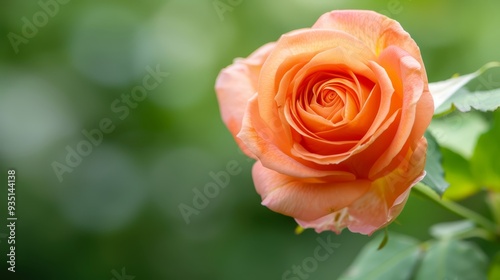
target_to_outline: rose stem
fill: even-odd
[[[441,199],[438,194],[425,185],[418,183],[413,189],[419,194],[428,198],[437,204],[455,214],[462,217],[472,221],[477,225],[482,227],[490,232],[496,236],[500,236],[500,230],[499,226],[492,222],[488,219],[469,209],[463,206],[452,201],[446,200]]]

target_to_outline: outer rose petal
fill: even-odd
[[[318,233],[329,229],[338,233],[344,228],[348,227],[350,231],[365,234],[371,234],[378,229],[392,222],[401,212],[410,192],[412,186],[419,182],[425,175],[424,169],[427,145],[426,139],[422,137],[415,151],[406,158],[394,171],[372,183],[370,190],[352,204],[345,208],[315,220],[311,220],[296,218],[297,223],[304,228],[314,228]]]
[[[253,175],[254,183],[258,193],[262,196],[262,204],[276,212],[295,217],[296,219],[312,220],[317,219],[337,210],[346,207],[354,202],[366,193],[370,187],[371,182],[367,180],[358,180],[339,182],[338,181],[328,182],[321,181],[316,179],[305,180],[284,175],[264,167],[260,162],[255,162],[253,169]]]
[[[244,152],[249,156],[254,157],[246,148],[236,136],[241,128],[244,112],[249,99],[255,94],[257,85],[258,78],[262,65],[274,47],[274,43],[270,43],[261,47],[250,55],[248,58],[240,59],[236,59],[233,64],[222,70],[217,79],[215,86],[218,101],[222,119]]]
[[[348,209],[347,207],[320,218],[312,221],[306,221],[298,219],[295,219],[298,225],[299,225],[303,228],[312,228],[318,233],[325,231],[333,231],[340,235],[342,230],[348,226],[349,220],[348,213]]]
[[[378,13],[372,11],[352,10],[339,10],[323,14],[312,27],[314,29],[330,29],[343,31],[356,37],[362,41],[367,45],[378,55],[389,46],[397,46],[409,53],[422,65],[424,65],[421,56],[420,51],[416,43],[410,36],[401,26],[398,22]],[[423,69],[426,83],[427,79],[425,73],[425,69]]]
[[[431,94],[425,88],[421,64],[406,52],[398,47],[390,46],[382,52],[379,58],[381,66],[385,68],[394,84],[396,84],[396,91],[401,95],[402,101],[401,116],[397,131],[393,138],[391,143],[387,143],[388,145],[386,150],[375,163],[370,171],[370,178],[377,177],[377,174],[390,164],[401,152],[405,145],[412,144],[413,148],[416,144],[422,135],[412,139],[410,137],[412,130],[417,129],[423,133],[430,122],[433,114],[433,103],[429,104],[424,107],[420,107],[420,111],[417,112],[417,105],[422,102],[428,103],[429,99],[422,96]]]

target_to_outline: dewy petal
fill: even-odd
[[[278,173],[263,166],[260,162],[255,162],[253,169],[253,178],[257,191],[262,197],[262,204],[274,211],[286,215],[299,219],[306,220],[314,220],[350,205],[365,193],[370,187],[370,181],[366,180],[358,180],[343,182],[322,182],[318,180],[303,180]]]
[[[261,67],[267,57],[274,47],[274,43],[269,43],[258,49],[247,58],[236,59],[234,63],[221,71],[216,81],[215,88],[216,92],[222,119],[244,152],[250,156],[252,156],[242,144],[240,140],[235,137],[241,128],[244,113],[249,99],[255,94]]]

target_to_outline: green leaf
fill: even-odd
[[[423,258],[416,275],[415,280],[444,279],[477,280],[486,279],[486,274],[488,262],[487,258],[482,251],[472,244],[467,242],[453,239],[443,239],[431,243],[426,253]]]
[[[434,105],[436,109],[434,114],[440,114],[450,110],[451,108],[451,103],[447,101],[462,88],[468,83],[472,80],[478,77],[487,70],[491,68],[500,66],[500,62],[490,62],[482,67],[477,71],[473,73],[457,77],[452,78],[444,81],[441,81],[429,84],[429,89],[433,97],[434,101]]]
[[[428,128],[437,141],[439,146],[448,148],[459,154],[466,159],[470,159],[474,151],[479,136],[488,130],[489,124],[480,112],[471,112],[467,114],[464,114],[457,111],[440,118],[434,118]]]
[[[495,89],[487,91],[483,91],[471,92],[464,88],[462,88],[441,106],[447,110],[455,108],[462,112],[468,112],[473,109],[481,111],[493,111],[500,107],[500,89]],[[442,110],[439,107],[438,110]]]
[[[452,232],[463,232],[473,229],[473,224],[466,221],[446,226],[447,230],[441,225],[441,235],[444,239],[421,243],[410,237],[392,233],[390,241],[383,250],[377,250],[378,245],[383,237],[382,235],[377,236],[364,247],[354,262],[339,279],[344,280],[365,280],[408,279],[420,280],[439,279],[481,280],[486,278],[488,260],[485,254],[472,243],[447,237],[455,236]],[[490,278],[495,280],[500,278]]]
[[[469,220],[460,220],[462,221],[446,222],[433,225],[430,229],[430,233],[434,238],[439,239],[452,239],[450,238],[458,239],[462,239],[475,237],[480,238],[491,241],[495,241],[495,236],[488,231],[483,228],[477,226],[473,221]]]
[[[439,145],[437,144],[436,140],[428,130],[425,134],[428,143],[426,164],[425,167],[426,175],[421,182],[429,187],[434,191],[440,196],[445,192],[449,185],[444,178],[444,171],[441,164],[441,153],[439,149]]]
[[[443,167],[445,171],[445,180],[451,184],[442,197],[453,200],[461,200],[474,194],[480,190],[480,186],[476,182],[470,169],[470,165],[468,161],[460,155],[446,148],[441,148],[441,152],[443,157]]]
[[[464,233],[476,228],[475,224],[469,220],[463,220],[451,222],[441,223],[431,226],[430,231],[431,235],[435,238],[440,239],[456,237],[461,235]]]
[[[451,108],[451,102],[448,101],[451,97],[461,89],[469,82],[480,75],[480,73],[476,71],[476,72],[469,74],[457,77],[452,78],[447,80],[433,83],[429,83],[429,89],[434,99],[435,114],[440,114],[450,110]]]
[[[418,262],[420,253],[419,242],[412,238],[392,233],[390,241],[386,244],[385,248],[379,251],[377,248],[381,242],[382,236],[378,236],[366,245],[362,250],[355,261],[339,279],[344,280],[353,280],[357,279],[364,280],[373,280],[378,279],[382,280],[393,279],[409,279]]]
[[[488,280],[496,280],[500,279],[500,252],[496,254],[496,255],[493,259],[490,265],[488,276]]]
[[[494,191],[500,191],[500,111],[496,111],[494,117],[493,126],[490,130],[479,137],[474,153],[471,159],[471,170],[477,182],[486,187]]]

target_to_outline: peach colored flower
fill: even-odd
[[[330,12],[321,16],[312,28],[297,30],[282,35],[277,42],[266,44],[244,59],[236,59],[233,64],[221,71],[216,82],[216,91],[223,120],[243,151],[249,156],[257,160],[253,168],[253,177],[256,189],[262,198],[262,204],[275,211],[293,217],[302,227],[313,228],[317,231],[331,230],[338,233],[346,227],[353,232],[369,234],[393,221],[401,212],[412,186],[423,178],[427,143],[423,135],[431,120],[434,108],[421,55],[417,45],[399,23],[375,12],[343,10]]]

